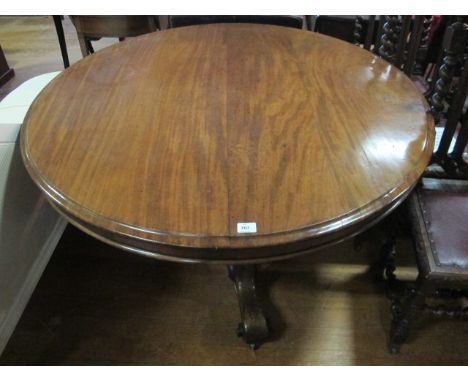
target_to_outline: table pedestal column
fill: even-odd
[[[270,330],[257,292],[256,283],[256,265],[232,265],[228,267],[229,276],[234,284],[238,298],[241,316],[241,323],[239,324],[237,334],[254,350],[258,348],[270,335]]]

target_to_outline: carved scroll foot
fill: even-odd
[[[408,336],[410,324],[413,322],[417,314],[422,312],[424,306],[425,296],[427,293],[427,286],[424,277],[419,277],[417,278],[414,288],[408,286],[404,294],[397,297],[395,295],[392,305],[392,320],[390,332],[390,351],[393,353],[398,353],[402,344],[405,342]]]
[[[394,302],[391,307],[393,319],[391,324],[389,348],[390,352],[394,354],[399,353],[401,345],[403,344],[408,336],[409,327],[409,323],[407,317],[405,317],[402,306],[399,302]]]
[[[243,338],[246,343],[254,350],[258,348],[263,342],[269,338],[270,334],[269,326],[258,297],[255,277],[256,269],[255,265],[237,265],[228,267],[229,275],[234,284],[238,298],[241,316],[241,322],[237,329],[237,335]]]

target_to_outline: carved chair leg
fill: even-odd
[[[256,265],[233,265],[228,267],[229,276],[234,284],[238,298],[241,316],[241,322],[238,328],[237,334],[242,337],[247,344],[254,350],[258,348],[270,335],[270,331],[267,320],[265,316],[258,296],[255,277],[256,269]]]
[[[85,40],[87,49],[88,50],[88,54],[92,54],[94,53],[94,49],[93,47],[90,39],[86,38]]]
[[[394,296],[391,307],[392,313],[392,320],[390,332],[390,351],[393,353],[398,353],[402,344],[405,342],[408,336],[410,325],[418,312],[422,313],[427,292],[427,282],[423,277],[419,276],[415,284],[414,288],[407,287],[403,295],[398,296]]]
[[[358,234],[353,239],[353,250],[356,251],[356,252],[361,250],[364,243],[365,243],[366,239],[367,231],[366,232]]]
[[[88,47],[87,45],[85,36],[81,33],[78,32],[77,35],[81,51],[83,57],[87,56],[89,54]]]
[[[396,244],[398,229],[398,219],[397,212],[394,212],[382,223],[385,230],[385,241],[381,249],[380,258],[378,268],[378,277],[382,280],[386,282],[386,287],[387,295],[391,298],[396,287],[396,278],[394,274],[395,270]]]

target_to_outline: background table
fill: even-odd
[[[163,259],[198,262],[251,263],[284,258],[352,236],[379,220],[407,196],[429,161],[433,143],[433,122],[423,97],[403,73],[370,53],[339,40],[309,32],[273,26],[245,24],[215,24],[175,29],[146,35],[120,43],[86,58],[69,68],[45,89],[30,109],[22,136],[22,153],[30,174],[55,207],[74,224],[97,238],[130,251]],[[266,325],[256,301],[252,266],[231,267],[231,275],[239,291],[246,341],[254,344],[267,334]],[[257,223],[255,232],[239,232],[239,223]]]

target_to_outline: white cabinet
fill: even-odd
[[[18,321],[26,305],[66,226],[65,220],[47,203],[45,198],[30,178],[22,162],[19,144],[19,131],[25,115],[31,103],[37,95],[59,72],[55,72],[36,77],[26,82],[9,94],[0,104],[0,353],[2,352]]]

